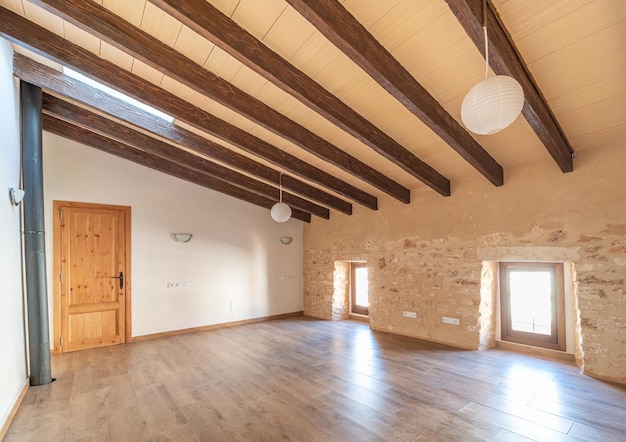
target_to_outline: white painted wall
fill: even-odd
[[[303,310],[302,267],[302,222],[294,220],[281,224],[273,222],[267,210],[115,157],[48,133],[44,133],[44,184],[46,209],[47,255],[50,298],[49,303],[52,312],[52,200],[59,200],[132,206],[132,335],[136,336],[299,311]],[[183,245],[170,239],[170,232],[188,232],[194,235],[192,241]],[[167,288],[167,282],[190,282],[189,288]],[[281,245],[280,236],[293,236],[291,245]]]
[[[25,335],[22,281],[22,265],[20,233],[20,207],[15,207],[10,204],[8,194],[8,187],[20,187],[20,146],[18,101],[17,90],[12,73],[12,49],[6,41],[0,39],[0,223],[0,382],[0,428],[4,425],[13,406],[22,388],[27,380]]]

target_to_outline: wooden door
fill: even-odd
[[[130,207],[54,201],[55,222],[54,237],[55,272],[58,272],[55,297],[55,350],[60,353],[123,343],[130,339],[130,264]]]

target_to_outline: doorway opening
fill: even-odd
[[[334,262],[334,277],[332,303],[332,320],[342,320],[351,319],[369,322],[369,285],[368,280],[367,265],[365,261],[352,261],[345,260]]]
[[[566,351],[564,289],[563,263],[501,262],[500,269],[501,340],[507,341],[562,351]]]
[[[369,305],[368,282],[368,276],[367,267],[365,262],[350,262],[350,313],[353,314],[365,316],[369,316]]]

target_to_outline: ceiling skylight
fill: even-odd
[[[69,68],[63,67],[64,73],[70,77],[82,82],[114,97],[122,100],[133,106],[150,113],[170,123],[172,123],[174,119],[173,117],[139,101],[115,90],[77,72]]]

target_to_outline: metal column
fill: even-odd
[[[22,144],[22,176],[25,195],[23,202],[24,252],[27,300],[30,368],[30,384],[34,386],[52,383],[51,372],[48,310],[47,295],[44,215],[42,145],[42,92],[40,88],[21,80],[20,87],[21,128]]]

